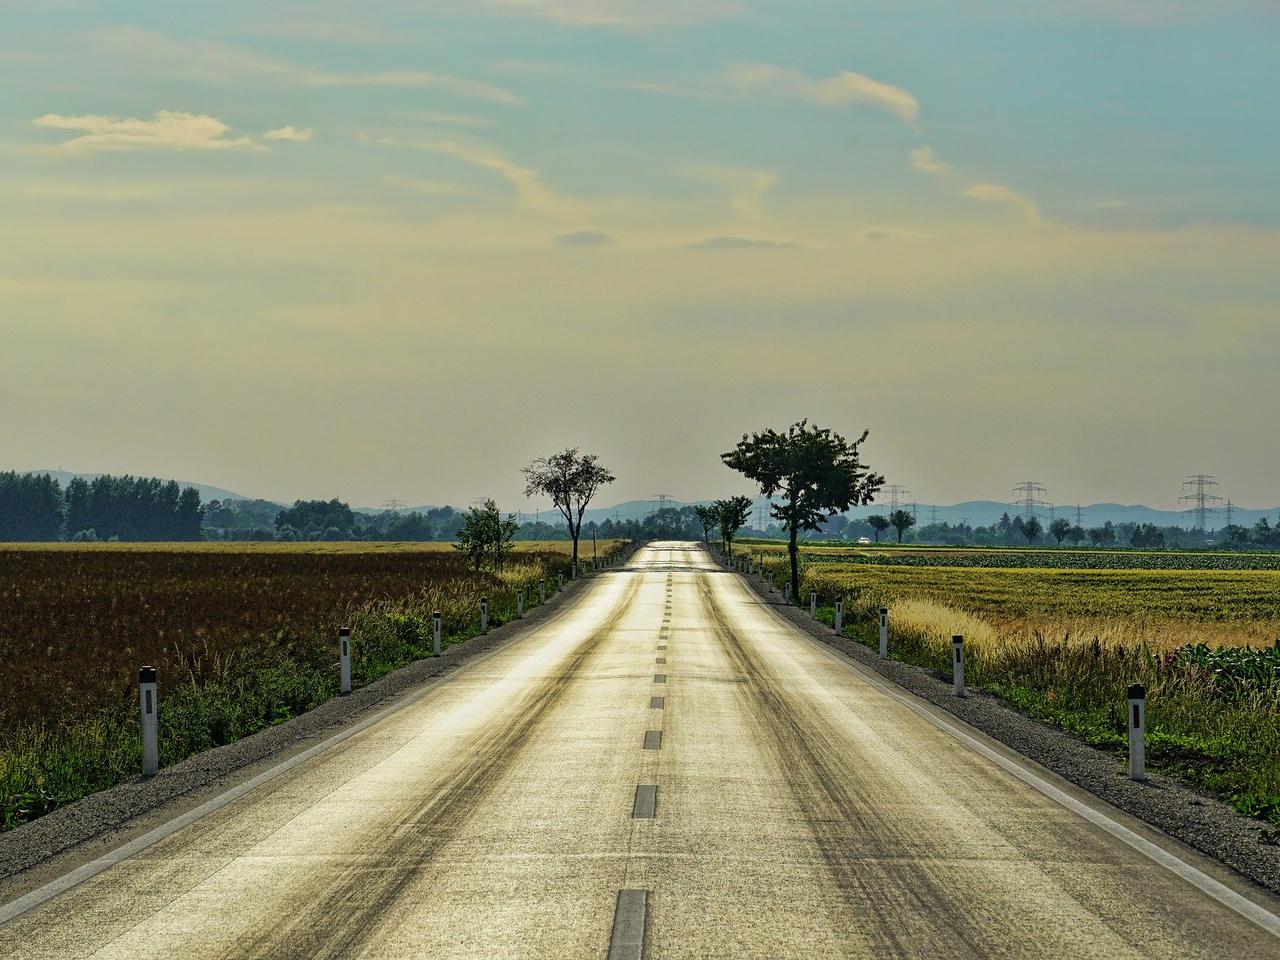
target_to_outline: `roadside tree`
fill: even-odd
[[[858,447],[869,436],[865,430],[857,440],[851,442],[829,429],[809,425],[803,419],[782,433],[772,430],[744,436],[734,449],[721,455],[725,464],[758,483],[763,496],[779,501],[771,505],[770,512],[788,532],[792,596],[799,596],[798,534],[800,530],[820,530],[824,521],[853,507],[869,504],[885,481],[883,477],[873,473],[860,461]]]

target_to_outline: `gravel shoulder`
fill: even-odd
[[[0,904],[10,900],[101,855],[297,755],[345,729],[390,708],[488,652],[517,641],[533,629],[560,615],[600,573],[588,573],[518,619],[446,649],[439,658],[420,659],[342,697],[337,697],[304,714],[236,742],[210,750],[164,769],[150,779],[136,778],[77,801],[0,836]],[[633,544],[626,555],[627,559],[643,544]]]
[[[1266,841],[1267,825],[1242,815],[1220,799],[1175,780],[1152,773],[1144,784],[1128,779],[1126,759],[1097,749],[1064,731],[1044,725],[1011,708],[997,698],[970,686],[966,699],[953,696],[951,680],[926,669],[891,660],[881,660],[877,652],[849,638],[835,635],[831,628],[808,617],[807,610],[783,603],[780,594],[768,592],[758,577],[742,575],[744,580],[759,597],[796,627],[923,700],[943,710],[1079,788],[1213,860],[1272,894],[1280,894],[1280,844]]]

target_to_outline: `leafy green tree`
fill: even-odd
[[[715,510],[722,538],[725,544],[728,555],[732,558],[732,544],[734,536],[745,525],[750,514],[751,506],[751,500],[744,496],[735,496],[730,498],[715,501],[713,505]]]
[[[1032,545],[1039,537],[1043,531],[1043,527],[1040,520],[1033,516],[1022,521],[1021,528],[1022,535],[1027,539],[1028,546]]]
[[[482,507],[472,507],[465,517],[453,549],[463,554],[478,573],[487,565],[495,572],[500,574],[512,549],[511,542],[518,528],[514,515],[508,515],[504,518],[493,499],[486,499]]]
[[[60,484],[49,475],[20,474],[11,471],[0,474],[0,541],[55,541],[62,533],[64,514],[64,499]]]
[[[872,472],[860,461],[858,448],[868,435],[866,431],[852,443],[830,429],[809,426],[804,419],[782,433],[769,429],[743,438],[734,449],[722,454],[722,460],[730,467],[758,483],[763,496],[780,501],[771,505],[771,515],[780,521],[788,533],[792,596],[799,596],[798,534],[800,530],[818,531],[825,520],[852,507],[870,503],[885,480]]]
[[[916,523],[915,517],[908,511],[899,509],[892,512],[888,518],[890,525],[894,527],[897,533],[897,542],[901,544],[906,531]]]
[[[617,479],[599,461],[598,456],[580,453],[578,448],[568,448],[558,453],[531,461],[522,471],[526,479],[525,497],[548,496],[566,520],[573,544],[572,559],[573,576],[577,576],[579,545],[583,516],[587,506],[601,487]]]
[[[1077,525],[1073,525],[1067,535],[1067,538],[1070,539],[1074,546],[1078,546],[1086,537],[1086,533],[1083,527]]]
[[[695,505],[693,509],[698,522],[702,529],[705,543],[709,543],[709,533],[719,525],[719,514],[715,504],[709,505]]]
[[[1057,546],[1061,547],[1063,541],[1070,534],[1072,527],[1070,521],[1064,518],[1056,518],[1049,526],[1049,532],[1056,540]]]
[[[875,543],[879,542],[881,534],[891,526],[890,520],[886,517],[882,515],[873,515],[867,518],[867,523],[873,528]]]

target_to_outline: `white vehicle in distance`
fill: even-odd
[[[859,538],[857,542],[861,545],[862,544],[871,544],[872,540],[869,538],[864,536]]]

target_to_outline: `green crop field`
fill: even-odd
[[[1254,568],[1224,568],[1222,555],[1198,553],[1151,554],[1116,551],[859,550],[846,547],[804,547],[801,597],[818,590],[822,618],[832,623],[834,600],[846,601],[846,635],[872,646],[878,642],[872,626],[877,608],[889,607],[893,656],[948,674],[953,633],[966,636],[968,680],[1034,717],[1059,726],[1104,749],[1120,749],[1125,741],[1124,701],[1128,684],[1143,683],[1148,691],[1148,758],[1152,767],[1221,795],[1244,813],[1280,823],[1280,570],[1272,569],[1273,555],[1253,555]],[[751,543],[742,547],[762,560],[780,588],[787,571],[786,545]]]
[[[337,694],[336,631],[340,625],[352,626],[353,680],[358,686],[431,652],[431,614],[441,611],[445,646],[475,634],[480,596],[489,597],[492,624],[514,616],[516,589],[526,587],[528,606],[538,604],[538,580],[568,573],[571,543],[521,543],[501,574],[472,571],[447,544],[102,544],[0,547],[0,657],[9,666],[0,693],[0,828],[10,827],[137,773],[141,751],[136,721],[136,673],[143,663],[158,667],[161,679],[161,760],[167,764],[247,735],[309,709]],[[602,557],[620,547],[613,540],[597,544]]]

